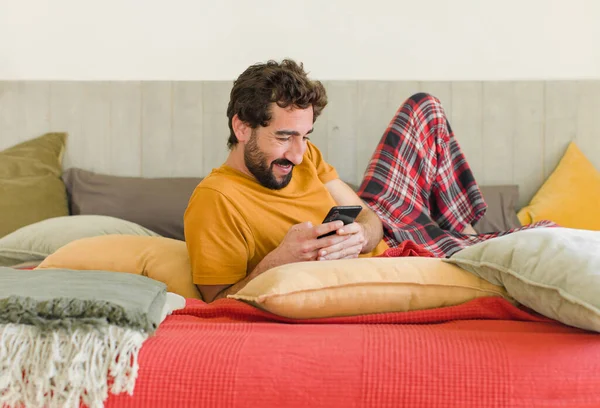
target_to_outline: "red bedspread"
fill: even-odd
[[[393,407],[570,407],[600,407],[600,337],[596,334],[568,327],[519,309],[499,298],[483,298],[458,306],[425,311],[318,320],[311,322],[295,322],[274,316],[237,301],[221,300],[209,305],[190,299],[186,308],[165,320],[154,337],[147,341],[140,353],[140,369],[134,396],[110,396],[106,407]]]

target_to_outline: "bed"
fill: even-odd
[[[208,407],[282,406],[289,407],[531,407],[594,407],[600,403],[597,385],[600,380],[600,346],[597,335],[571,328],[517,308],[499,299],[476,300],[459,306],[419,312],[393,313],[342,319],[324,319],[316,321],[289,321],[257,310],[251,306],[227,299],[208,305],[200,301],[188,301],[186,308],[167,319],[154,337],[147,342],[140,354],[140,370],[134,396],[111,396],[106,407]]]
[[[248,406],[323,407],[572,407],[600,407],[600,341],[595,314],[583,323],[575,318],[596,309],[579,309],[567,316],[565,304],[553,305],[554,298],[543,298],[550,309],[535,309],[513,298],[519,291],[507,285],[508,292],[488,292],[484,295],[467,294],[451,302],[437,297],[426,307],[407,306],[401,311],[355,309],[355,313],[336,317],[290,317],[259,301],[229,298],[206,304],[185,277],[174,277],[172,270],[186,271],[182,216],[187,198],[200,179],[148,179],[97,174],[81,169],[62,170],[56,160],[54,175],[58,193],[47,192],[47,199],[54,196],[53,212],[35,212],[40,219],[29,219],[0,238],[0,263],[23,272],[45,265],[50,268],[60,265],[74,270],[99,269],[137,274],[165,282],[170,292],[185,293],[185,306],[167,316],[139,350],[139,366],[133,394],[108,395],[105,407],[244,407]],[[515,186],[484,186],[483,191],[490,208],[485,218],[476,227],[480,233],[520,225],[517,212],[518,190]],[[56,135],[36,140],[46,150],[50,142],[64,144],[64,138]],[[504,290],[483,268],[479,278]],[[128,241],[107,240],[112,237],[143,243],[143,251]],[[556,296],[556,289],[550,293],[534,292],[540,296]],[[476,276],[463,264],[471,280]],[[591,303],[588,292],[580,297]],[[416,258],[405,252],[403,260]],[[48,171],[48,162],[37,170]]]

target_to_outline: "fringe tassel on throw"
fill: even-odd
[[[0,324],[0,407],[54,408],[79,407],[81,403],[91,408],[102,407],[109,391],[114,394],[125,392],[132,396],[138,371],[138,352],[149,335],[142,332],[111,325],[99,328],[86,329],[79,327],[71,330],[58,329],[51,332],[43,331],[34,326],[19,324]]]

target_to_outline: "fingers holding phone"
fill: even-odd
[[[320,241],[331,236],[336,235],[337,231],[344,227],[346,225],[340,220],[335,220],[329,222],[314,226],[313,231],[313,238],[318,239],[320,245],[325,245],[325,241]]]
[[[323,220],[322,224],[328,224],[337,221],[342,221],[344,225],[352,224],[357,216],[362,211],[362,207],[357,205],[351,206],[335,206],[330,209],[328,213]],[[339,227],[335,231],[331,231],[326,234],[318,237],[319,238],[335,234]]]
[[[336,206],[331,209],[323,221],[323,225],[339,221],[343,221],[343,226],[318,238],[322,238],[334,234],[341,237],[346,237],[349,239],[324,246],[319,250],[317,260],[347,259],[356,258],[360,253],[366,240],[363,228],[359,223],[353,222],[361,211],[363,207],[358,206]]]
[[[353,221],[363,208],[360,206],[333,206],[320,225],[313,226],[310,222],[293,225],[275,251],[280,263],[284,263],[315,260],[320,259],[339,259],[356,257],[362,249],[364,233],[361,226]]]
[[[321,248],[318,252],[317,260],[325,260],[348,259],[357,258],[361,252],[366,240],[363,228],[359,223],[353,223],[344,226],[337,231],[338,236],[347,238],[346,240]]]
[[[353,223],[346,224],[336,230],[336,234],[341,236],[345,236],[352,235],[362,232],[362,226],[355,222],[351,222]]]
[[[316,260],[318,256],[318,251],[324,247],[331,247],[349,239],[347,236],[335,235],[336,231],[344,225],[341,221],[336,221],[325,224],[314,226],[309,222],[293,225],[288,232],[276,250],[281,263],[298,262]],[[317,237],[327,235],[327,237],[319,238]]]

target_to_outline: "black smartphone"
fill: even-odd
[[[343,221],[344,225],[350,224],[354,222],[356,217],[357,217],[363,208],[359,205],[354,205],[350,206],[335,206],[331,208],[322,223],[326,223],[340,220]],[[321,238],[335,234],[337,232],[333,231],[331,232],[320,236],[317,238]]]

